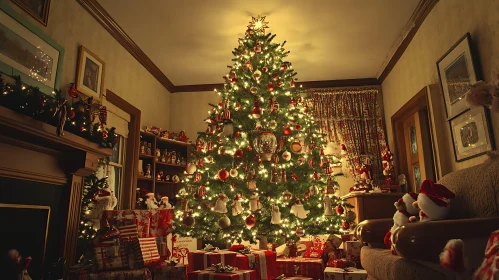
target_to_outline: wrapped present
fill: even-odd
[[[147,268],[142,268],[144,269],[130,270],[109,271],[105,272],[93,273],[88,274],[86,280],[107,280],[111,279],[116,280],[152,280],[152,276],[150,272]]]
[[[481,265],[475,272],[473,276],[473,280],[483,279],[488,280],[499,279],[499,230],[492,232],[491,236],[490,236],[485,249],[485,257]]]
[[[305,277],[297,276],[293,276],[295,277],[287,277],[281,279],[283,280],[314,280],[313,278]]]
[[[278,258],[276,262],[277,264],[277,275],[281,275],[283,274],[288,277],[295,276],[300,276],[309,277],[315,279],[323,279],[324,265],[322,259],[308,258],[299,258]]]
[[[347,258],[354,257],[360,257],[360,253],[362,245],[363,244],[359,241],[348,241],[344,243],[344,247],[345,253]]]
[[[149,237],[150,227],[152,214],[152,210],[105,210],[102,216],[102,221],[108,221],[109,223],[118,227],[128,225],[134,224],[137,226],[138,236],[140,238],[145,238]]]
[[[256,270],[256,280],[268,280],[272,279],[277,276],[276,263],[276,253],[271,251],[253,250],[247,254],[243,254],[241,253],[237,254],[236,265],[239,269],[252,270]]]
[[[137,239],[138,238],[138,234],[137,225],[135,224],[129,224],[131,225],[127,225],[118,227],[119,231],[119,234],[120,242],[124,243],[131,242]]]
[[[351,267],[355,267],[355,262],[352,262],[354,261],[343,258],[341,259],[328,260],[327,267],[344,268]]]
[[[298,255],[302,256],[306,251],[310,248],[314,247],[314,245],[313,241],[309,240],[305,241],[306,240],[301,240],[297,243],[297,247]]]
[[[133,243],[133,247],[135,258],[136,264],[140,267],[149,265],[160,262],[160,258],[155,238],[139,238]]]
[[[351,266],[359,269],[363,269],[362,265],[361,264],[361,260],[360,256],[351,256],[349,260]]]
[[[119,243],[118,239],[114,240],[94,244],[94,254],[96,265],[98,271],[118,269],[128,268],[129,266],[127,254],[125,249],[123,245]]]
[[[367,273],[365,270],[353,268],[339,268],[327,267],[324,271],[324,280],[366,280],[367,278]]]
[[[173,266],[168,263],[164,262],[152,269],[152,272],[155,280],[185,280],[186,278],[186,266],[184,265],[180,265],[180,264]]]
[[[324,251],[325,250],[321,249],[315,247],[311,247],[307,249],[303,255],[304,258],[321,258]]]
[[[228,272],[218,273],[212,270],[196,270],[198,271],[188,272],[188,280],[205,280],[203,279],[210,280],[256,280],[256,272],[253,270],[235,270]]]
[[[188,271],[199,270],[203,270],[208,268],[215,264],[222,263],[220,264],[227,265],[236,266],[236,260],[237,254],[236,252],[219,250],[208,251],[206,250],[197,250],[199,251],[189,252],[188,255],[189,262]]]
[[[171,232],[172,226],[172,220],[174,216],[173,209],[151,209],[151,219],[150,224],[149,237],[155,237],[159,236],[162,237],[166,237]]]
[[[197,239],[190,237],[183,237],[176,235],[171,234],[167,236],[167,244],[169,248],[172,248],[172,254],[169,258],[176,258],[180,264],[188,265],[188,253],[192,251],[197,251]]]

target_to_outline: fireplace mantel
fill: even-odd
[[[63,188],[67,188],[65,199],[67,203],[67,216],[65,220],[57,222],[65,223],[64,242],[61,242],[60,255],[66,257],[68,265],[74,264],[75,260],[76,247],[83,180],[84,176],[88,176],[97,170],[99,159],[112,155],[112,149],[106,148],[101,148],[98,144],[68,132],[61,137],[56,134],[56,127],[36,120],[0,106],[0,176],[18,179],[59,185]]]

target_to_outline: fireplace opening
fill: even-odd
[[[0,176],[0,217],[2,217],[0,227],[0,252],[1,256],[0,271],[6,271],[4,266],[8,266],[7,255],[9,250],[16,249],[23,258],[31,256],[32,260],[28,270],[32,279],[41,279],[48,270],[51,264],[63,255],[63,243],[65,235],[65,230],[68,203],[65,194],[67,187],[59,185],[55,185],[38,182],[15,179]]]

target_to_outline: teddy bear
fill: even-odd
[[[434,220],[442,220],[447,218],[450,212],[450,200],[455,198],[455,194],[444,186],[440,184],[437,184],[432,181],[427,179],[422,183],[419,194],[416,201],[412,203],[414,207],[420,209],[419,214],[419,221],[424,222]],[[417,216],[413,216],[409,219],[413,222],[417,220]]]
[[[394,215],[393,218],[394,223],[390,230],[385,236],[384,241],[385,246],[389,249],[391,248],[391,236],[397,228],[406,225],[410,222],[409,220],[411,216],[417,215],[420,210],[413,206],[413,204],[418,198],[418,194],[411,192],[405,194],[397,202],[393,203],[397,210]]]

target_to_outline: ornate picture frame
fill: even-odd
[[[469,33],[467,33],[442,56],[437,62],[437,66],[441,88],[443,95],[447,118],[451,119],[468,109],[465,99],[465,93],[471,86],[479,80],[479,76],[477,70],[477,64],[471,43],[471,37]]]
[[[84,46],[80,46],[77,70],[76,87],[79,92],[89,97],[93,97],[97,101],[101,101],[103,96],[103,91],[104,89],[103,84],[105,69],[105,64],[103,60],[98,57],[86,48]]]
[[[495,145],[490,123],[490,116],[488,108],[480,107],[473,108],[462,113],[449,121],[450,126],[456,162],[464,161],[481,155],[496,148]]]
[[[38,21],[45,26],[47,26],[49,17],[50,4],[51,0],[10,0],[17,5]]]
[[[64,54],[64,49],[52,39],[42,32],[34,24],[30,22],[24,17],[16,12],[4,2],[0,0],[0,41],[3,43],[0,47],[0,72],[10,76],[20,76],[22,83],[36,87],[46,94],[53,95],[55,90],[59,89],[62,65]]]

